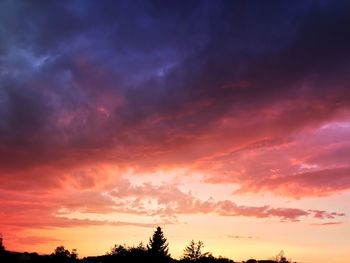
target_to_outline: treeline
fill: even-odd
[[[2,238],[0,236],[0,262],[3,263],[116,263],[139,262],[170,263],[235,263],[233,260],[221,257],[215,257],[209,252],[203,252],[204,245],[202,241],[195,242],[193,239],[185,249],[180,260],[173,259],[169,253],[169,245],[165,237],[161,228],[157,227],[147,245],[145,246],[141,243],[137,246],[115,245],[107,255],[98,256],[94,256],[79,258],[76,248],[70,251],[63,246],[57,247],[51,255],[40,255],[36,253],[20,253],[7,251],[4,246]],[[272,260],[260,260],[250,259],[244,262],[246,263],[292,263],[286,259],[282,253],[277,256]]]

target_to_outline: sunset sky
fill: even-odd
[[[173,1],[24,1],[2,0],[0,4],[0,229],[7,249],[15,251],[33,251],[50,254],[58,244],[78,251],[80,256],[105,254],[115,244],[137,245],[141,241],[147,243],[157,225],[161,226],[169,242],[171,256],[178,258],[191,239],[202,240],[207,251],[239,261],[251,258],[271,258],[283,249],[287,257],[302,263],[349,263],[350,254],[350,1]]]

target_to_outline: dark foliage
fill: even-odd
[[[190,243],[184,250],[184,254],[181,260],[178,260],[171,258],[168,252],[168,243],[160,227],[158,227],[149,241],[149,243],[146,247],[141,243],[137,246],[116,245],[112,248],[110,253],[101,256],[87,257],[80,259],[79,260],[76,248],[70,251],[63,246],[58,246],[51,255],[40,255],[36,253],[22,253],[6,251],[4,246],[2,237],[0,235],[0,262],[3,263],[126,263],[141,262],[164,263],[235,263],[233,260],[221,257],[216,258],[211,253],[202,251],[204,244],[201,240],[196,243],[193,239]],[[243,263],[290,263],[281,251],[275,258],[274,260],[261,260],[249,259]]]
[[[161,227],[158,226],[152,237],[150,238],[149,243],[147,246],[147,249],[150,255],[155,258],[163,258],[163,259],[171,257],[170,256],[170,254],[168,252],[168,244],[166,238],[165,238],[162,230]]]
[[[207,258],[205,257],[209,257],[212,255],[208,252],[205,252],[205,254],[202,250],[204,246],[204,244],[202,241],[198,241],[197,243],[193,240],[191,240],[189,245],[184,249],[184,252],[183,259],[190,262],[197,261],[200,259]]]
[[[71,253],[68,249],[67,251],[64,246],[60,246],[55,249],[55,251],[51,255],[52,262],[54,262],[61,263],[59,262],[66,263],[73,263],[78,261],[78,255],[76,249],[73,249]]]
[[[5,250],[5,248],[3,244],[3,238],[1,234],[0,236],[0,253],[4,252]]]

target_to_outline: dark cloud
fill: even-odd
[[[277,140],[286,137],[292,132],[315,126],[337,117],[338,113],[349,108],[349,51],[350,37],[349,4],[345,2],[315,2],[309,1],[288,3],[251,1],[180,1],[165,4],[161,1],[106,1],[102,4],[98,1],[77,1],[69,2],[3,1],[0,5],[0,31],[2,42],[0,48],[0,143],[1,169],[36,166],[71,166],[73,158],[81,163],[107,161],[128,162],[151,166],[160,163],[174,163],[194,160],[227,147],[243,147],[265,139]]]

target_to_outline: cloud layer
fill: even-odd
[[[162,223],[176,223],[179,215],[188,214],[207,214],[261,218],[295,222],[307,217],[320,225],[339,224],[345,215],[341,208],[334,210],[266,205],[242,204],[234,199],[246,194],[265,194],[294,199],[327,197],[350,192],[350,169],[348,158],[350,151],[350,48],[350,4],[341,1],[301,2],[177,1],[165,4],[161,1],[107,1],[102,5],[97,1],[48,2],[39,4],[34,1],[1,1],[0,6],[0,87],[0,223],[9,228],[33,228],[107,224],[118,225],[153,226],[156,222],[132,222],[69,218],[74,212],[99,214],[118,213],[157,216]],[[197,185],[232,186],[232,195],[222,198],[202,198],[180,188],[182,180],[201,174]],[[152,182],[133,184],[127,179],[130,169],[141,179],[146,172],[169,171]],[[179,167],[187,171],[171,182],[169,174]],[[338,221],[323,222],[329,219]]]

